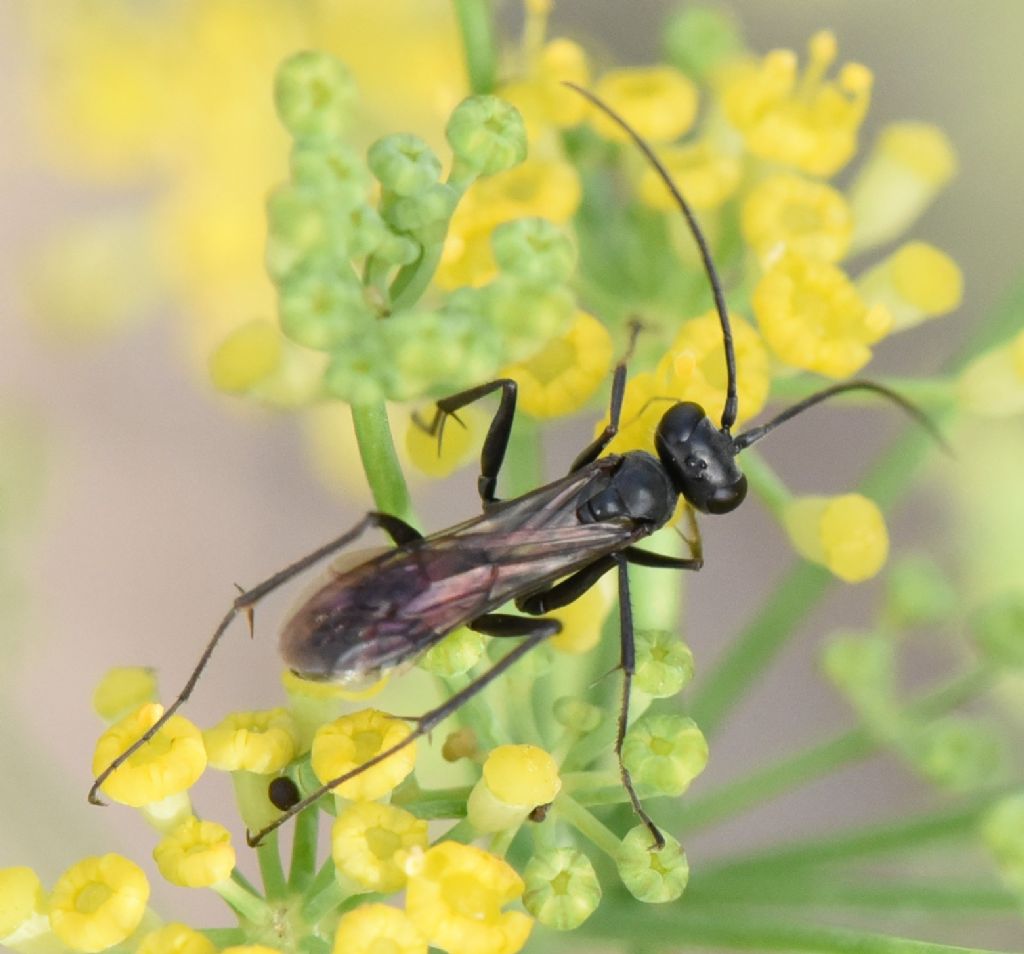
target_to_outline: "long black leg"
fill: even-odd
[[[703,565],[703,557],[683,558],[652,552],[636,547],[628,547],[622,552],[629,564],[652,568],[692,570],[696,571],[701,569]]]
[[[399,547],[423,538],[415,528],[393,515],[370,511],[356,526],[324,546],[291,564],[237,597],[215,631],[183,689],[153,726],[108,765],[95,779],[87,797],[92,804],[104,805],[97,795],[99,789],[109,776],[135,752],[150,740],[188,699],[225,631],[239,612],[249,613],[260,599],[324,558],[352,542],[371,527],[377,527],[385,531]]]
[[[550,629],[550,634],[554,635],[561,630],[561,623],[556,620],[541,620],[509,614],[485,614],[467,624],[469,629],[494,637],[516,637],[531,636],[541,631]]]
[[[504,460],[514,419],[517,394],[517,383],[511,379],[499,379],[452,395],[437,402],[434,417],[428,425],[422,425],[429,435],[437,435],[440,442],[446,417],[454,416],[458,410],[484,397],[500,388],[502,392],[499,405],[485,438],[481,453],[481,471],[478,480],[478,492],[485,507],[496,502],[495,493],[497,478]]]
[[[602,576],[617,564],[614,556],[606,556],[595,561],[561,582],[546,589],[516,600],[516,606],[521,611],[536,616],[565,606],[576,600],[594,585]]]
[[[294,815],[308,807],[332,789],[385,760],[418,739],[426,735],[441,722],[502,674],[523,656],[557,631],[557,620],[528,620],[534,627],[532,633],[489,669],[467,686],[450,697],[447,701],[419,717],[412,732],[400,742],[373,757],[354,769],[324,784],[287,810],[271,823],[255,833],[247,832],[246,838],[249,846],[257,846],[265,836],[276,829]]]
[[[654,840],[653,848],[660,851],[665,845],[664,836],[644,809],[636,792],[629,772],[623,762],[622,751],[628,725],[628,713],[632,679],[635,672],[635,645],[627,562],[624,556],[616,555],[619,578],[620,635],[621,643],[621,666],[623,677],[623,691],[616,735],[615,750],[618,761],[622,783],[637,815],[650,832]]]

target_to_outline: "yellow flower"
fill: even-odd
[[[883,305],[867,305],[842,270],[828,263],[814,261],[790,252],[785,255],[766,272],[754,290],[752,304],[765,340],[780,359],[790,365],[836,378],[845,377],[859,370],[871,359],[870,345],[884,337],[892,328],[892,317]]]
[[[355,769],[408,737],[412,731],[407,724],[378,710],[364,709],[321,726],[314,737],[311,755],[313,769],[320,781],[325,783]],[[393,755],[334,789],[336,796],[356,801],[371,800],[383,797],[413,771],[416,755],[414,741]]]
[[[216,948],[213,943],[202,934],[184,924],[172,922],[144,936],[140,942],[136,954],[215,954]]]
[[[739,158],[722,151],[709,139],[686,145],[666,146],[658,150],[658,157],[692,208],[699,210],[710,210],[720,207],[735,191],[739,184],[742,170]],[[638,192],[641,200],[651,208],[678,213],[677,205],[664,182],[655,170],[645,165],[638,184]]]
[[[279,949],[259,944],[253,944],[249,945],[241,945],[233,946],[222,949],[221,954],[283,954]]]
[[[227,771],[247,771],[259,774],[272,774],[278,772],[294,758],[298,749],[298,729],[290,713],[286,709],[279,708],[258,712],[242,712],[229,715],[217,726],[202,733],[211,767]]]
[[[606,453],[619,454],[640,448],[654,454],[654,437],[657,426],[665,412],[672,404],[673,399],[660,391],[660,377],[652,372],[641,372],[632,376],[627,383],[621,412],[619,432],[606,449]],[[596,431],[600,432],[607,423],[607,418],[596,426]]]
[[[969,412],[994,417],[1008,417],[1024,412],[1024,332],[1020,332],[1006,344],[987,351],[977,357],[965,368],[957,382],[957,391],[960,404]]]
[[[183,716],[174,715],[152,739],[138,750],[107,779],[101,789],[110,797],[124,804],[140,807],[186,791],[200,777],[206,766],[206,754],[200,731]],[[156,723],[164,711],[161,705],[149,702],[107,730],[97,742],[92,764],[94,774],[99,774],[117,757]]]
[[[690,129],[696,117],[698,101],[697,89],[691,80],[678,70],[666,65],[609,71],[596,84],[595,93],[630,124],[649,143],[664,143],[673,141]],[[595,109],[590,112],[590,119],[597,132],[604,137],[617,142],[628,142],[628,136],[620,126]]]
[[[408,916],[401,910],[381,903],[368,903],[346,913],[339,920],[334,941],[333,954],[427,954],[427,943]]]
[[[944,132],[934,125],[917,122],[901,122],[887,125],[859,170],[849,191],[849,198],[854,220],[853,251],[860,251],[892,240],[916,220],[955,173],[957,164],[955,152]]]
[[[438,435],[431,435],[409,414],[405,429],[405,449],[410,462],[419,470],[429,476],[437,478],[446,477],[478,455],[482,440],[490,420],[479,407],[469,406],[458,411],[459,421],[449,420],[445,423],[443,438],[439,443]]]
[[[361,888],[370,891],[388,893],[401,890],[406,882],[405,863],[412,849],[425,849],[428,842],[427,822],[397,807],[370,802],[354,802],[338,815],[331,834],[332,854],[338,873],[354,882]]]
[[[410,918],[429,943],[451,954],[514,954],[524,946],[532,927],[532,919],[519,911],[501,911],[502,907],[518,899],[524,891],[523,880],[506,862],[477,847],[453,842],[442,842],[429,849],[418,859],[411,860],[406,897],[406,910]]]
[[[453,214],[445,241],[441,262],[433,282],[440,288],[449,290],[464,286],[480,286],[491,280],[497,273],[489,235],[497,225],[520,218],[540,217],[557,224],[568,223],[581,202],[582,192],[578,174],[570,163],[557,159],[543,159],[531,157],[506,171],[477,180],[466,192]]]
[[[765,266],[787,251],[792,250],[808,258],[831,262],[837,262],[845,255],[850,243],[853,227],[853,222],[849,207],[840,193],[826,184],[787,174],[778,174],[762,180],[749,193],[743,203],[741,224],[744,237]]]
[[[535,417],[542,419],[571,414],[583,407],[607,378],[613,355],[612,338],[603,324],[587,312],[577,311],[573,324],[562,336],[552,339],[538,352],[525,361],[506,367],[501,376],[514,378],[519,384],[517,408]]]
[[[149,895],[149,885],[141,868],[120,855],[110,853],[103,856],[86,858],[64,871],[54,887],[50,901],[50,916],[53,932],[69,947],[76,951],[97,952],[125,941],[142,922]]]
[[[210,376],[214,387],[226,393],[244,393],[274,372],[280,363],[282,351],[282,336],[277,326],[266,320],[254,320],[238,327],[227,336],[210,356],[209,363]]]
[[[505,84],[498,89],[498,95],[516,106],[523,118],[530,142],[534,141],[551,128],[564,128],[578,124],[583,120],[586,110],[586,101],[578,94],[562,85],[566,80],[582,86],[589,85],[589,70],[585,52],[578,44],[568,39],[559,38],[546,43],[528,76]]]
[[[27,941],[49,932],[50,928],[46,915],[47,901],[40,880],[34,871],[26,866],[0,868],[0,943],[15,949],[20,942]]]
[[[814,496],[796,498],[787,504],[783,516],[786,529],[797,552],[806,559],[822,564],[843,581],[852,583],[864,581],[877,574],[888,556],[888,536],[884,518],[876,504],[858,493],[834,497]]]
[[[235,866],[236,858],[228,830],[218,823],[211,821],[201,821],[193,816],[187,819],[161,840],[154,849],[153,856],[161,873],[170,883],[184,887],[207,887],[218,884],[228,879]]]
[[[720,321],[716,312],[712,311],[684,322],[672,344],[657,366],[655,388],[658,395],[676,400],[693,401],[701,405],[713,421],[718,418],[725,404],[727,375]],[[740,316],[730,315],[737,367],[738,421],[743,421],[758,414],[764,407],[771,382],[768,355],[761,337],[753,327]],[[659,420],[669,406],[661,401],[657,407]]]
[[[803,76],[798,76],[796,55],[790,50],[774,50],[758,61],[739,63],[726,72],[722,97],[726,115],[743,137],[748,149],[757,157],[791,166],[812,175],[829,176],[839,170],[856,152],[858,131],[869,105],[872,80],[871,72],[859,63],[844,64],[836,81],[825,81],[825,75],[836,58],[837,44],[832,32],[823,31],[814,35],[808,44],[809,62]]]
[[[958,307],[962,299],[963,281],[961,271],[951,257],[935,247],[923,242],[908,242],[900,247],[886,259],[858,278],[857,287],[862,298],[870,303],[884,305],[893,317],[893,331],[902,331],[914,326],[929,318],[944,314]]]
[[[545,805],[553,801],[561,787],[557,763],[549,753],[539,747],[527,744],[497,746],[489,754],[484,764],[482,776],[472,790],[467,803],[467,817],[475,829],[482,832],[494,832],[513,827],[523,822],[529,812],[539,805]]]
[[[117,721],[143,704],[156,701],[157,695],[157,686],[155,674],[152,669],[141,667],[117,667],[109,670],[103,677],[94,691],[92,702],[94,710],[107,722]]]
[[[600,639],[604,622],[616,601],[617,587],[615,575],[610,572],[580,597],[564,607],[545,613],[545,617],[558,620],[563,628],[548,641],[548,645],[561,652],[575,654],[587,652],[595,647]]]

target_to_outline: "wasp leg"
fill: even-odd
[[[536,616],[541,615],[549,611],[563,607],[575,601],[594,585],[602,576],[616,565],[614,556],[606,556],[594,561],[564,580],[544,590],[533,593],[516,600],[516,606],[521,611]]]
[[[541,620],[509,614],[485,614],[467,624],[469,629],[494,637],[517,637],[530,636],[542,631],[549,632],[553,635],[561,630],[561,623],[556,620]]]
[[[703,557],[687,558],[677,557],[648,551],[638,547],[628,547],[622,552],[630,564],[652,568],[692,570],[696,571],[701,569],[703,565]]]
[[[420,424],[428,434],[438,436],[439,446],[446,418],[454,416],[458,410],[490,394],[500,388],[502,392],[499,405],[488,429],[481,452],[481,471],[478,480],[478,493],[485,508],[498,501],[495,495],[497,478],[503,463],[510,437],[516,408],[517,384],[513,379],[498,379],[450,396],[437,402],[434,417],[429,425]]]
[[[401,741],[366,761],[356,768],[326,783],[295,804],[267,826],[256,832],[247,832],[246,838],[249,846],[257,846],[267,834],[275,830],[294,815],[313,804],[330,790],[382,762],[430,732],[445,719],[502,674],[523,656],[557,631],[558,625],[556,620],[527,620],[534,627],[525,639],[474,681],[450,697],[447,701],[419,717],[413,730]]]
[[[281,586],[319,561],[352,542],[372,527],[380,528],[390,536],[398,547],[422,539],[422,535],[413,527],[399,518],[385,513],[370,512],[361,521],[348,531],[324,546],[282,569],[256,586],[240,594],[219,624],[182,690],[157,721],[138,739],[110,763],[95,779],[88,793],[88,800],[94,804],[105,804],[97,797],[99,789],[109,776],[135,752],[151,739],[189,698],[221,638],[236,615],[240,613],[251,614],[253,606],[264,596]]]
[[[621,654],[621,667],[623,675],[623,691],[616,735],[615,750],[618,761],[622,783],[637,815],[653,837],[652,850],[659,850],[665,847],[664,836],[644,809],[636,792],[629,772],[623,762],[622,751],[628,725],[628,714],[632,679],[635,672],[635,645],[633,619],[631,607],[627,556],[617,553],[614,558],[618,566]]]

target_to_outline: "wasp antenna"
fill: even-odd
[[[836,395],[857,390],[873,392],[894,403],[904,411],[917,423],[952,457],[952,449],[934,423],[921,409],[901,395],[887,387],[871,381],[863,380],[853,380],[825,388],[807,397],[781,412],[776,417],[764,424],[750,429],[735,437],[733,441],[733,450],[737,453],[759,441],[778,426],[814,406]]]
[[[643,154],[664,183],[681,211],[698,247],[712,291],[721,326],[727,371],[727,393],[720,423],[721,429],[727,433],[736,420],[738,409],[735,354],[730,322],[721,283],[706,239],[690,206],[651,147],[635,129],[616,111],[592,92],[570,81],[563,81],[564,85],[578,92],[622,128]]]

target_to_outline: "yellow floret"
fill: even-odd
[[[397,807],[370,802],[354,802],[341,812],[333,825],[331,839],[333,859],[338,872],[365,890],[387,893],[401,890],[406,882],[405,864],[412,849],[425,849],[428,842],[427,822]]]
[[[935,247],[923,242],[908,242],[858,279],[857,286],[862,297],[867,301],[886,306],[894,318],[894,330],[901,331],[914,326],[929,318],[944,314],[958,307],[962,299],[963,285],[962,273],[951,257]]]
[[[159,801],[189,789],[201,775],[206,766],[206,754],[200,730],[183,717],[174,715],[153,738],[139,749],[106,780],[101,789],[114,800],[136,807]],[[117,757],[154,725],[165,710],[158,703],[146,704],[110,728],[98,740],[92,763],[93,772],[98,775]]]
[[[92,702],[93,708],[101,718],[108,722],[119,720],[145,703],[155,701],[157,697],[157,686],[155,674],[152,669],[141,667],[118,667],[108,670],[94,691]]]
[[[665,143],[673,141],[690,129],[696,117],[698,102],[697,89],[691,80],[678,70],[667,66],[613,70],[603,75],[596,85],[595,93],[630,124],[643,138],[652,143]],[[595,108],[590,114],[591,123],[600,135],[617,142],[626,142],[629,138],[622,128]]]
[[[766,266],[790,249],[808,258],[831,262],[839,261],[848,250],[853,228],[853,222],[849,207],[839,192],[827,185],[797,176],[780,174],[765,178],[751,190],[743,203],[741,224],[744,238]]]
[[[213,352],[209,360],[209,369],[212,382],[215,388],[226,393],[241,393],[248,390],[270,375],[280,364],[282,349],[281,331],[269,321],[255,320],[234,329]]]
[[[399,909],[381,903],[368,903],[346,913],[339,920],[334,941],[333,954],[427,954],[427,943],[409,917]]]
[[[872,80],[871,72],[861,64],[847,63],[842,67],[836,80],[826,82],[825,75],[836,58],[837,46],[833,33],[823,31],[810,38],[808,63],[804,75],[798,75],[796,54],[788,50],[774,50],[758,61],[741,63],[731,68],[726,75],[722,96],[726,114],[743,137],[749,150],[757,157],[791,166],[812,175],[829,176],[839,170],[856,152],[858,131],[869,105]]]
[[[564,335],[551,340],[528,360],[507,367],[501,375],[518,381],[518,408],[535,417],[543,419],[572,414],[584,406],[607,379],[613,353],[611,337],[604,325],[590,314],[578,310],[573,323]]]
[[[259,774],[272,774],[278,772],[296,756],[298,745],[298,728],[287,709],[278,708],[273,710],[233,713],[227,717],[217,726],[202,733],[211,767],[227,771],[247,771]]]
[[[138,927],[144,916],[149,895],[149,885],[141,868],[122,856],[111,853],[103,856],[86,858],[64,871],[54,887],[50,901],[50,916],[53,932],[72,950],[84,952],[98,952],[126,940]]]
[[[446,477],[478,456],[483,437],[490,420],[479,408],[472,406],[458,410],[458,421],[449,419],[445,424],[442,441],[436,434],[431,434],[410,415],[405,430],[405,448],[411,463],[424,474],[436,478]],[[428,424],[430,417],[429,412],[426,416]]]
[[[551,802],[561,787],[557,764],[550,754],[537,746],[525,744],[510,744],[497,747],[490,752],[483,768],[483,778],[490,790],[501,800],[510,804],[532,807]]]
[[[477,847],[453,842],[443,842],[427,850],[420,858],[410,861],[409,880],[406,892],[406,912],[429,943],[451,954],[515,954],[525,945],[532,927],[532,919],[519,911],[502,911],[502,907],[520,898],[525,888],[522,879],[506,862]]]
[[[558,651],[571,654],[580,654],[593,649],[599,641],[604,623],[616,600],[617,586],[614,574],[609,573],[580,597],[564,607],[547,612],[544,616],[561,622],[562,629],[548,640],[548,644]]]
[[[888,536],[884,518],[874,502],[859,494],[853,493],[835,497],[800,497],[787,504],[784,514],[785,525],[795,548],[803,557],[826,566],[834,575],[847,582],[861,582],[874,576],[884,564],[888,554]]]
[[[136,954],[215,954],[216,946],[202,934],[184,924],[173,922],[147,934],[140,942]]]
[[[1010,342],[985,352],[977,357],[965,368],[957,382],[957,393],[960,405],[972,413],[995,417],[1008,417],[1024,412],[1024,332],[1020,332]]]
[[[311,755],[313,770],[323,784],[352,771],[408,737],[412,729],[405,723],[375,709],[366,709],[342,717],[321,727],[314,738]],[[378,799],[388,793],[413,771],[416,756],[415,743],[410,743],[393,755],[333,789],[335,794],[354,801]]]
[[[212,821],[201,821],[193,816],[183,822],[161,840],[154,849],[153,856],[162,875],[173,884],[184,887],[207,887],[218,884],[228,879],[235,866],[236,858],[228,830],[224,826]]]
[[[0,869],[0,942],[10,943],[9,938],[18,931],[22,929],[46,910],[46,900],[40,880],[34,871],[28,867],[18,866]]]
[[[582,86],[589,85],[589,71],[585,52],[576,42],[558,37],[544,46],[529,76],[506,84],[499,88],[498,95],[516,106],[523,118],[530,142],[535,141],[551,127],[564,128],[578,124],[583,120],[587,103],[580,95],[564,86],[564,81],[570,81]]]
[[[779,358],[790,365],[836,378],[845,377],[858,370],[871,359],[870,345],[884,337],[892,328],[892,317],[883,305],[867,305],[843,272],[833,265],[808,259],[793,253],[787,253],[766,272],[754,290],[752,304],[764,338]]]
[[[721,151],[709,139],[692,144],[676,146],[666,146],[658,150],[658,156],[671,178],[692,208],[698,210],[716,209],[731,196],[739,185],[742,169],[739,158]],[[663,211],[678,212],[677,205],[660,175],[646,164],[638,185],[639,198],[648,206]]]

